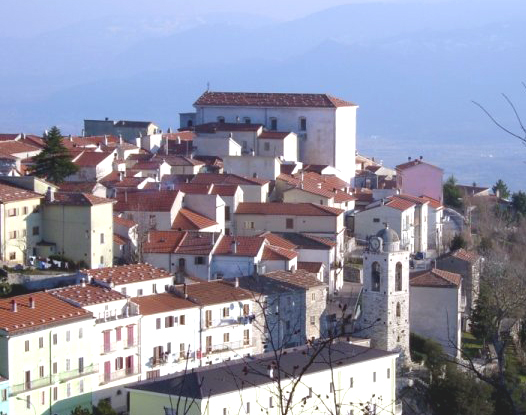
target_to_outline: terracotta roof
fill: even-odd
[[[85,275],[90,278],[107,283],[113,282],[115,285],[119,285],[165,278],[172,278],[168,272],[164,270],[156,268],[149,264],[133,264],[131,265],[126,265],[94,269],[81,270],[80,273]]]
[[[219,224],[211,219],[189,209],[185,208],[181,208],[177,214],[172,225],[172,229],[181,230],[198,230],[203,229],[217,225]]]
[[[1,183],[0,184],[0,203],[6,203],[37,198],[43,198],[43,196],[37,193],[16,187]]]
[[[179,131],[175,133],[163,133],[162,136],[163,139],[167,139],[171,141],[174,140],[180,139],[182,141],[192,141],[195,137],[195,133],[192,131]]]
[[[233,131],[248,131],[255,132],[262,128],[261,124],[234,123],[228,123],[212,122],[210,123],[200,124],[195,126],[194,129],[196,133],[214,133],[218,131],[226,132]]]
[[[157,160],[152,160],[138,161],[137,163],[132,166],[131,170],[137,171],[140,170],[157,170],[162,163],[163,163],[163,159],[155,159]]]
[[[113,242],[117,244],[122,246],[127,245],[127,244],[129,241],[129,239],[122,237],[122,236],[115,233],[113,235]]]
[[[117,202],[113,209],[116,211],[137,211],[160,212],[169,212],[172,208],[179,191],[175,190],[161,190],[159,191],[143,191],[123,192],[117,193]]]
[[[260,251],[265,241],[264,237],[254,236],[235,236],[223,235],[214,250],[214,255],[224,255],[256,257]],[[234,253],[233,245],[234,241],[236,245],[236,252]]]
[[[142,177],[124,176],[120,181],[120,176],[118,171],[113,171],[102,178],[99,182],[105,186],[109,188],[139,188],[137,187],[148,178]]]
[[[249,291],[239,288],[228,282],[221,280],[216,280],[212,281],[186,285],[189,299],[202,306],[233,302],[236,301],[253,299],[253,295]],[[181,291],[182,287],[176,287]]]
[[[327,238],[319,237],[312,235],[296,233],[288,232],[283,233],[279,233],[279,236],[293,244],[296,245],[297,249],[329,250],[336,246],[335,242]]]
[[[111,152],[84,151],[76,158],[72,161],[79,167],[94,167],[96,166],[109,157],[113,157],[113,153]]]
[[[297,248],[297,245],[282,237],[277,234],[267,231],[257,236],[264,237],[268,244],[278,247],[290,250],[293,249]]]
[[[238,214],[272,215],[307,216],[338,216],[344,213],[343,210],[326,206],[309,203],[269,203],[247,202],[243,202],[239,204],[235,213]]]
[[[273,246],[266,244],[263,249],[262,260],[291,260],[297,257],[297,253],[293,250],[281,248],[282,247]]]
[[[410,286],[431,287],[457,287],[460,285],[462,278],[460,274],[450,272],[438,269],[433,269],[431,270],[423,271],[413,274],[410,279]]]
[[[443,207],[441,203],[437,200],[427,196],[421,196],[421,198],[428,202],[429,202],[429,206],[435,209],[442,209]]]
[[[342,203],[356,200],[357,199],[353,196],[345,192],[341,191],[336,191],[334,198],[334,202],[337,203]]]
[[[114,225],[120,225],[129,228],[131,228],[137,225],[137,223],[132,220],[117,216],[114,215],[113,217],[113,221]]]
[[[194,105],[201,106],[201,105],[218,106],[245,106],[268,107],[324,107],[333,108],[345,106],[357,106],[354,104],[331,96],[327,94],[289,93],[254,93],[232,92],[211,92],[207,91],[201,95]]]
[[[414,206],[417,204],[413,202],[404,198],[401,198],[397,196],[392,196],[394,197],[389,198],[385,205],[386,206],[402,211],[404,211]]]
[[[0,141],[13,141],[18,137],[20,136],[20,133],[0,133]]]
[[[297,165],[295,163],[293,164],[286,164],[282,163],[280,166],[280,173],[288,175],[291,175],[295,169]]]
[[[239,187],[238,185],[220,184],[214,184],[211,190],[211,194],[213,194],[223,196],[234,196]]]
[[[316,274],[320,272],[323,266],[323,262],[314,262],[298,261],[297,264],[297,269],[300,270],[304,270],[311,273],[316,273]]]
[[[143,244],[143,251],[146,253],[174,253],[177,248],[184,238],[187,232],[175,231],[159,231],[153,230],[148,233],[147,240]]]
[[[116,202],[112,199],[103,198],[95,196],[89,193],[73,192],[54,192],[54,201],[45,201],[45,205],[63,205],[86,206],[91,206],[108,203],[112,203]]]
[[[189,157],[178,155],[166,155],[158,154],[151,159],[153,161],[160,162],[164,161],[171,166],[200,166],[205,165],[205,162]],[[137,168],[135,164],[132,168]]]
[[[175,253],[179,254],[196,255],[209,255],[212,251],[220,236],[220,233],[206,232],[186,232],[184,237],[182,241],[178,246]]]
[[[480,257],[479,255],[472,251],[468,251],[464,249],[461,248],[451,253],[450,255],[456,258],[460,259],[473,263],[477,261]]]
[[[302,269],[299,269],[294,272],[281,270],[269,272],[264,275],[266,278],[270,278],[275,280],[284,282],[303,288],[308,289],[314,287],[326,285],[318,279],[315,273],[312,273]]]
[[[309,182],[304,182],[293,188],[285,190],[284,193],[293,190],[298,190],[313,194],[324,197],[329,199],[333,199],[335,197],[335,193],[327,190],[322,187],[321,184],[318,186]]]
[[[249,185],[257,185],[261,186],[269,183],[269,181],[257,178],[250,178],[232,174],[205,173],[199,173],[192,179],[192,183],[201,183],[226,184]]]
[[[171,293],[160,293],[162,294],[157,294],[132,298],[131,301],[139,306],[139,311],[141,315],[149,315],[185,309],[197,307],[195,304]]]
[[[91,193],[97,184],[96,180],[92,182],[84,181],[67,181],[58,185],[60,190],[64,192],[80,192]]]
[[[120,300],[125,300],[127,296],[109,288],[99,286],[92,284],[85,284],[83,287],[80,283],[79,285],[67,286],[67,287],[50,290],[48,292],[56,297],[75,304],[81,307]]]
[[[263,131],[258,137],[258,139],[275,139],[282,140],[284,139],[292,133],[290,132],[270,131]]]
[[[0,329],[12,334],[27,331],[33,331],[44,328],[51,325],[55,326],[88,319],[92,318],[92,313],[68,303],[47,292],[38,292],[31,294],[21,295],[9,298],[0,298]],[[15,301],[17,305],[17,312],[11,311],[12,301]],[[29,303],[31,297],[34,301],[34,308],[31,308]]]
[[[212,184],[188,183],[182,183],[176,182],[172,184],[175,188],[182,191],[186,194],[210,194],[213,186]],[[169,186],[165,180],[166,174],[163,178],[162,182],[165,182],[164,185]]]
[[[396,166],[395,168],[397,171],[401,171],[423,164],[433,167],[440,170],[443,170],[438,167],[424,161],[420,159],[415,159]]]
[[[39,148],[43,148],[45,145],[45,139],[44,141],[41,137],[34,135],[26,135],[25,138],[20,139],[19,141]]]
[[[37,151],[40,152],[41,150],[40,148],[33,145],[27,144],[23,142],[17,141],[0,141],[0,153],[7,154],[29,153]]]

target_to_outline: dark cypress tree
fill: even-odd
[[[30,173],[54,183],[62,183],[66,177],[76,172],[78,168],[71,160],[72,158],[63,143],[60,130],[54,125],[47,134],[45,147],[38,155],[33,158],[35,163],[30,170]]]

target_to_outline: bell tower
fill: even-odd
[[[380,230],[375,237],[371,237],[363,257],[363,277],[362,308],[359,323],[360,330],[356,334],[362,337],[370,338],[372,347],[390,351],[400,351],[400,364],[410,359],[409,348],[409,338],[410,334],[409,321],[409,252],[400,250],[400,239],[396,232],[391,229],[386,225],[385,229]]]

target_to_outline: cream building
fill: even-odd
[[[358,414],[365,412],[377,414],[401,414],[401,406],[396,404],[396,354],[342,342],[328,345],[320,350],[317,358],[311,363],[313,351],[318,349],[305,346],[286,350],[286,354],[281,352],[278,365],[274,353],[257,355],[247,359],[209,366],[185,373],[179,373],[154,382],[146,381],[129,386],[130,394],[130,415],[160,415],[181,413],[214,415],[262,413],[279,414],[284,412],[286,401],[280,397],[283,392],[293,390],[289,405],[303,414],[320,414],[333,413]],[[305,372],[300,376],[291,375],[299,371]]]
[[[97,389],[97,377],[98,369],[95,348],[88,346],[94,335],[94,319],[91,312],[74,306],[46,292],[40,292],[0,300],[0,375],[9,379],[10,391],[9,401],[10,413],[20,415],[30,415],[48,413],[63,415],[70,415],[73,408],[79,405],[85,408],[91,408],[93,390]]]

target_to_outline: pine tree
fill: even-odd
[[[72,158],[63,143],[60,130],[54,125],[49,131],[46,138],[46,143],[42,151],[38,155],[33,158],[35,163],[30,170],[31,174],[41,177],[54,183],[62,183],[66,177],[76,172],[78,168],[71,160]]]
[[[494,194],[497,194],[497,190],[499,192],[499,196],[504,199],[508,199],[510,197],[510,193],[508,188],[506,184],[500,178],[492,188]]]

